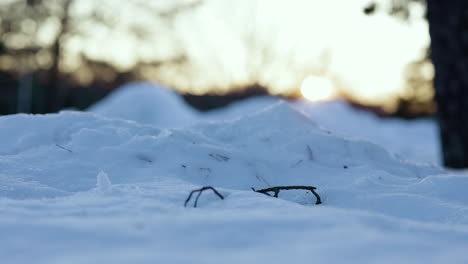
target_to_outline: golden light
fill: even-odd
[[[325,77],[309,76],[302,82],[301,88],[301,92],[303,96],[307,99],[311,101],[320,101],[329,100],[336,96],[336,91],[332,83],[329,79]]]
[[[91,40],[71,41],[65,48],[75,55],[83,53],[90,57],[114,62],[122,68],[131,67],[138,59],[146,62],[164,60],[178,54],[181,46],[189,63],[181,65],[170,63],[156,70],[148,69],[144,75],[147,79],[155,79],[179,90],[199,94],[207,92],[221,93],[232,87],[238,87],[256,82],[266,85],[273,94],[287,94],[296,89],[303,73],[318,69],[340,80],[339,90],[363,102],[383,105],[387,108],[396,106],[396,102],[406,89],[405,72],[407,64],[421,59],[430,40],[424,5],[420,4],[410,5],[412,15],[407,24],[383,11],[370,16],[364,15],[363,10],[369,0],[346,1],[340,0],[305,0],[283,1],[246,0],[232,1],[228,0],[204,1],[202,5],[177,17],[168,29],[161,28],[161,34],[147,34],[148,40],[144,42],[125,32],[134,24],[157,28],[151,23],[161,23],[152,15],[139,12],[139,1],[117,0],[101,0],[98,5],[94,0],[79,0],[77,4],[77,14],[85,16],[102,5],[115,6],[115,1],[125,2],[125,8],[117,9],[119,19],[118,30],[110,33],[100,27],[84,27]],[[313,101],[331,99],[336,93],[336,87],[324,77],[315,76],[304,80],[301,89],[303,97]],[[55,32],[55,23],[51,23],[46,32]],[[383,6],[391,5],[384,0],[374,0]],[[97,45],[104,41],[108,45]],[[178,2],[195,2],[187,0]]]

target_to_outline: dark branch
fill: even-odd
[[[276,186],[278,187],[274,187],[258,190],[254,190],[256,189],[252,188],[253,191],[265,194],[266,195],[270,196],[272,195],[268,193],[273,191],[274,195],[272,196],[277,198],[280,191],[281,190],[294,190],[292,189],[298,190],[296,189],[309,190],[316,198],[316,203],[317,205],[322,203],[321,199],[317,192],[315,190],[318,188],[311,186]]]
[[[73,151],[58,144],[54,144],[59,148],[62,149],[69,152],[69,153],[73,153]]]
[[[308,156],[309,160],[312,160],[310,161],[314,160],[314,157],[313,152],[309,145],[307,145]]]
[[[364,8],[363,11],[365,15],[370,15],[374,14],[377,8],[377,4],[373,2],[374,3],[371,3]]]
[[[206,186],[192,191],[191,192],[185,201],[184,206],[185,207],[186,207],[191,198],[193,194],[198,192],[198,194],[196,198],[195,197],[194,208],[198,207],[197,206],[198,200],[201,195],[202,192],[209,189],[213,191],[220,199],[224,200],[224,196],[219,193],[216,189],[210,186]]]
[[[226,156],[218,154],[214,154],[210,153],[209,156],[217,160],[218,161],[222,161],[226,162],[230,160],[230,158]]]

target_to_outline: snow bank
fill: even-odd
[[[101,101],[90,107],[89,111],[97,113],[104,116],[134,121],[143,124],[151,124],[160,127],[164,127],[176,128],[186,126],[194,122],[198,113],[184,102],[180,95],[174,91],[155,83],[139,83],[130,83],[123,86],[118,89]]]
[[[382,119],[370,113],[354,109],[343,101],[337,101],[313,103],[308,100],[290,102],[293,107],[308,114],[317,124],[329,130],[344,136],[365,139],[380,145],[392,153],[396,154],[402,159],[423,163],[441,164],[441,160],[439,148],[438,129],[435,121],[430,119],[420,120],[405,120],[388,118]],[[282,100],[275,97],[267,96],[254,97],[233,103],[224,108],[206,112],[202,114],[188,106],[178,94],[160,85],[151,83],[131,83],[122,87],[101,102],[91,107],[90,111],[109,117],[134,121],[141,124],[145,124],[163,128],[182,128],[201,121],[222,121],[233,120],[259,111]]]
[[[396,158],[381,147],[368,141],[343,136],[323,129],[307,115],[296,110],[286,103],[280,102],[254,114],[230,121],[207,122],[180,129],[166,129],[84,112],[67,112],[45,115],[17,115],[0,117],[0,249],[0,259],[5,263],[217,263],[275,263],[313,261],[330,263],[466,263],[468,243],[468,199],[466,195],[467,176],[448,174],[438,167],[413,164]],[[316,206],[314,196],[304,191],[282,191],[277,199],[253,192],[250,188],[260,189],[278,185],[313,185],[322,198],[323,204]],[[207,185],[214,186],[224,195],[224,201],[207,191],[201,195],[198,208],[183,208],[184,201],[191,190]]]
[[[277,185],[317,184],[328,190],[344,191],[346,183],[366,182],[373,178],[367,170],[378,171],[373,173],[382,177],[389,173],[389,178],[402,181],[406,184],[428,175],[441,173],[439,169],[425,166],[417,166],[402,162],[394,158],[382,148],[367,141],[345,139],[320,128],[306,116],[289,107],[286,103],[280,103],[253,115],[235,121],[219,123],[202,123],[185,130],[170,130],[141,125],[120,120],[108,119],[87,113],[65,112],[55,115],[36,116],[18,115],[0,119],[0,125],[9,129],[3,131],[2,152],[5,171],[65,192],[84,191],[95,185],[95,177],[101,170],[107,172],[115,184],[150,180],[159,177],[175,175],[194,184],[209,185],[246,190]],[[58,161],[48,168],[41,164]],[[16,165],[20,161],[29,166],[25,167]],[[59,174],[66,171],[66,177]]]

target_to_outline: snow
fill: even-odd
[[[324,128],[344,136],[369,140],[382,146],[390,152],[399,156],[400,158],[422,163],[442,164],[439,148],[438,127],[433,119],[406,120],[387,118],[383,119],[363,110],[357,110],[340,100],[335,101],[311,103],[305,100],[290,102],[292,107],[307,114],[318,124]],[[186,105],[180,95],[159,84],[147,83],[132,83],[122,87],[107,98],[91,107],[89,111],[113,118],[119,118],[127,120],[132,120],[139,123],[168,128],[180,128],[192,125],[201,121],[223,121],[236,119],[245,115],[254,113],[281,100],[275,97],[267,96],[260,96],[237,102],[219,110],[215,110],[202,114]],[[123,108],[122,105],[129,105]]]
[[[441,158],[439,148],[439,138],[437,125],[433,119],[403,120],[395,118],[381,118],[371,113],[354,109],[349,105],[341,101],[336,101],[312,104],[305,101],[296,102],[296,107],[308,113],[311,117],[315,121],[328,129],[344,135],[366,139],[385,147],[389,151],[398,155],[402,158],[418,162],[426,163],[441,164]]]
[[[90,107],[89,111],[97,113],[104,116],[136,121],[142,124],[156,124],[160,126],[173,128],[182,127],[188,125],[196,119],[198,113],[193,109],[184,103],[183,98],[175,92],[159,84],[146,82],[147,83],[130,83],[123,86],[118,89],[109,96],[96,104]],[[124,105],[129,107],[122,107]]]
[[[0,117],[0,257],[2,263],[273,263],[312,261],[326,263],[468,263],[468,233],[468,175],[444,170],[425,157],[434,158],[435,138],[408,136],[433,125],[429,119],[421,122],[373,119],[338,102],[323,103],[285,102],[269,97],[262,97],[231,105],[224,109],[202,114],[190,109],[171,93],[146,84],[132,84],[86,112],[65,111],[57,114],[37,115],[22,114]],[[278,199],[254,192],[250,188],[260,189],[280,185],[302,185],[315,186],[324,204],[315,205],[315,197],[307,191],[281,191]],[[200,196],[197,208],[193,208],[193,198],[185,209],[184,202],[190,192],[203,186],[214,186],[226,199],[222,200],[208,190]],[[134,108],[146,109],[151,117],[144,116]],[[425,153],[414,151],[409,146],[413,143]],[[359,126],[353,123],[361,122],[366,131],[359,133]],[[396,136],[384,128],[409,137]],[[140,95],[149,101],[138,101]]]

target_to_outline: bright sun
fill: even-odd
[[[325,77],[309,76],[302,83],[301,88],[301,92],[303,96],[307,99],[311,101],[320,101],[327,100],[332,98],[337,94],[332,83],[329,79]]]

